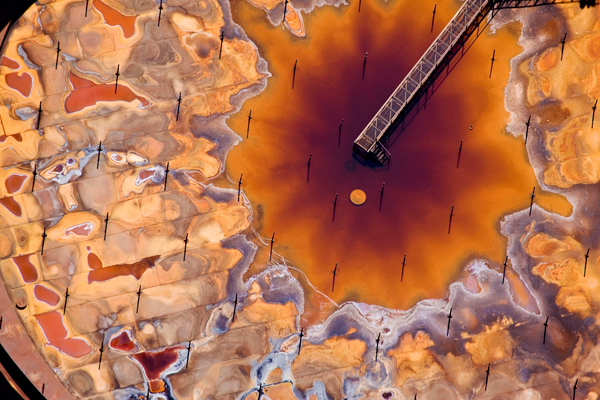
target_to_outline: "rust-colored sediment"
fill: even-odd
[[[74,113],[94,105],[98,102],[106,102],[121,101],[130,102],[138,99],[143,107],[149,105],[148,100],[140,96],[135,95],[130,88],[117,83],[117,89],[115,94],[115,84],[98,84],[74,74],[70,74],[69,79],[73,87],[73,91],[69,94],[65,100],[65,111],[68,113]]]
[[[113,26],[120,26],[123,32],[125,38],[129,38],[133,36],[135,32],[135,23],[138,16],[126,16],[120,13],[116,10],[110,7],[105,4],[100,0],[93,0],[92,4],[102,15],[107,24]]]
[[[37,271],[34,265],[31,263],[30,258],[33,254],[20,255],[22,256],[13,257],[13,261],[18,268],[21,275],[25,283],[31,283],[36,281],[38,277]]]
[[[88,283],[99,282],[104,282],[117,277],[131,275],[139,280],[147,269],[154,267],[154,263],[160,256],[152,256],[130,264],[125,264],[96,268],[88,273]]]
[[[56,292],[52,290],[41,284],[34,285],[34,294],[35,298],[51,306],[56,306],[59,302],[60,298]]]

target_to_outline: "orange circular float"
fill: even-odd
[[[355,205],[362,205],[366,200],[366,195],[364,191],[359,189],[356,189],[351,192],[350,197],[351,202]]]

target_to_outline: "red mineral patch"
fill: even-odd
[[[54,347],[59,351],[65,354],[75,358],[80,358],[90,354],[93,350],[92,348],[85,340],[77,338],[67,338],[69,339],[62,340],[55,342],[49,344]]]
[[[131,338],[127,331],[122,331],[120,334],[114,337],[110,340],[109,345],[111,348],[125,352],[130,352],[135,350],[137,346],[131,339]]]
[[[68,332],[63,322],[63,316],[57,311],[52,311],[50,312],[36,315],[35,317],[37,321],[43,332],[46,339],[49,343],[60,341],[66,338],[68,334]]]
[[[71,233],[82,236],[88,236],[90,233],[93,227],[91,223],[87,222],[81,224],[75,225],[65,230],[65,233],[68,237]]]
[[[34,265],[30,262],[30,258],[31,254],[21,255],[22,256],[13,257],[13,261],[18,268],[25,283],[30,283],[35,282],[38,278],[38,274],[36,269]]]
[[[5,66],[11,69],[16,70],[20,68],[20,64],[19,63],[4,55],[3,55],[0,61],[0,65],[3,66]]]
[[[149,269],[155,266],[155,262],[160,256],[152,256],[130,264],[122,264],[93,270],[88,273],[88,283],[97,282],[104,282],[116,277],[130,275],[134,276],[135,278],[139,280],[147,269]]]
[[[94,253],[89,253],[87,257],[87,259],[89,267],[95,270],[103,267],[103,264],[99,257]]]
[[[175,347],[169,348],[159,351],[151,351],[134,354],[132,356],[143,368],[146,376],[149,381],[153,381],[159,379],[164,371],[166,370],[178,360],[179,354],[179,350],[183,349],[182,345]]]
[[[18,217],[22,217],[22,213],[21,208],[19,204],[14,198],[15,197],[5,197],[0,199],[0,204],[2,205],[14,215]]]
[[[124,34],[125,38],[129,38],[134,35],[135,31],[135,26],[136,16],[126,16],[122,14],[98,0],[94,0],[93,5],[103,16],[107,24],[113,26],[120,26]]]
[[[115,94],[115,88],[114,84],[96,84],[91,81],[70,73],[69,78],[72,84],[74,90],[70,92],[65,101],[65,109],[67,113],[74,113],[94,105],[98,102],[102,102],[123,101],[130,102],[138,99],[144,107],[150,104],[146,98],[135,95],[127,86],[118,85],[117,94]]]
[[[37,300],[45,303],[51,306],[55,306],[59,303],[60,299],[57,293],[50,289],[40,284],[36,284],[33,289],[34,295]]]
[[[20,142],[22,142],[22,137],[20,133],[16,133],[18,134],[10,135],[0,135],[0,143],[2,143],[9,139],[8,138],[12,137],[15,141]]]
[[[23,184],[27,178],[27,175],[20,174],[14,173],[16,174],[12,174],[6,179],[5,184],[6,189],[9,194],[12,194],[18,191],[22,188]]]
[[[143,170],[141,171],[140,171],[138,176],[139,180],[143,181],[151,177],[155,174],[155,171],[153,170]]]
[[[13,89],[18,91],[25,97],[29,97],[33,86],[33,79],[31,75],[26,72],[20,75],[16,72],[14,73],[6,74],[5,77],[6,84]]]

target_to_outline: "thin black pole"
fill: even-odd
[[[336,221],[335,220],[336,208],[338,196],[338,193],[336,193],[333,204],[333,215],[332,222]]]
[[[158,26],[160,26],[161,17],[163,8],[162,3],[163,5],[163,0],[160,0],[159,11],[158,22]]]
[[[586,253],[585,256],[585,260],[583,276],[585,277],[586,276],[586,272],[588,260],[590,249],[588,248]]]
[[[190,352],[191,348],[191,341],[189,341],[188,344],[187,348],[186,363],[186,369],[188,368]]]
[[[241,189],[242,183],[243,173],[242,173],[238,182],[238,190],[237,201],[240,202]]]
[[[176,115],[176,120],[177,122],[179,117],[180,111],[180,107],[182,99],[182,94],[180,91],[179,95],[178,100],[177,98],[178,103]]]
[[[505,280],[506,269],[508,260],[508,256],[507,255],[505,261],[503,265],[504,265],[502,281],[502,284],[504,284]]]
[[[361,0],[359,0],[358,9],[359,14],[361,10]]]
[[[60,50],[61,52],[60,45],[60,41],[58,41],[57,46],[57,54],[56,58],[55,69],[57,69],[59,58]]]
[[[100,156],[100,155],[102,151],[102,143],[100,140],[99,145],[97,151],[98,151],[97,162],[97,169],[99,168]]]
[[[233,312],[231,321],[233,324],[234,318],[235,320],[236,313],[238,302],[238,295],[237,292],[235,296]]]
[[[223,45],[224,35],[224,31],[221,31],[220,40],[220,46],[219,55],[219,59],[221,59]]]
[[[592,106],[593,110],[593,114],[592,117],[591,128],[593,129],[594,122],[596,109],[597,107],[598,100],[596,100],[593,107]]]
[[[563,56],[564,50],[567,34],[567,31],[564,36],[562,42],[561,40],[562,45],[561,50],[561,61],[563,60]]]
[[[116,78],[115,83],[115,94],[117,93],[118,83],[118,81],[120,73],[119,74],[120,65],[118,64],[116,73],[115,74]]]
[[[365,52],[364,60],[363,61],[362,78],[364,81],[366,67],[368,56],[368,52]]]
[[[292,85],[292,89],[294,89],[295,84],[295,80],[297,65],[297,59],[296,59],[293,70],[293,76]]]
[[[101,366],[101,363],[104,350],[104,348],[103,350],[104,342],[102,342],[101,347],[99,350],[100,354],[99,359],[98,369],[100,370]]]
[[[548,325],[549,316],[547,316],[547,318],[544,324],[544,328],[543,341],[543,345],[545,345],[546,338],[546,334]]]
[[[258,390],[258,399],[256,400],[260,400],[261,399],[263,394],[264,394],[264,392],[262,388],[262,383],[260,383]]]
[[[407,254],[405,252],[404,257],[402,264],[401,277],[401,283],[403,280],[404,271],[406,263],[406,258]]]
[[[452,205],[451,211],[449,219],[448,234],[450,234],[451,227],[453,215],[454,205]]]
[[[139,306],[141,294],[142,293],[141,289],[141,285],[140,284],[139,289],[137,293],[138,297],[137,297],[136,314],[137,314],[139,310]]]
[[[273,232],[273,233],[270,244],[270,252],[269,261],[273,260],[272,259],[273,246],[274,242],[275,232]]]
[[[68,298],[70,296],[68,292],[68,286],[66,289],[65,295],[65,299],[63,311],[63,315],[66,315],[66,311]]]
[[[87,18],[88,10],[89,0],[86,0],[85,14],[84,17]]]
[[[289,1],[287,0],[285,0],[284,7],[282,22],[283,23],[285,23],[285,20],[287,12],[287,6]]]
[[[34,169],[32,175],[33,175],[32,180],[32,185],[31,192],[35,191],[34,190],[35,183],[37,174],[37,164],[34,164]]]
[[[573,388],[573,398],[571,399],[575,400],[576,393],[578,380],[577,378]]]
[[[437,6],[437,2],[434,6],[432,20],[431,25],[431,27],[430,34],[433,30],[434,25],[436,10]]]
[[[527,144],[528,136],[528,132],[530,125],[531,115],[530,115],[526,123],[526,129],[525,140],[525,144]]]
[[[169,163],[168,161],[165,172],[164,189],[163,191],[166,191],[167,187],[168,175],[170,171],[169,167]]]
[[[38,110],[38,114],[37,125],[36,129],[39,130],[41,118],[42,110],[42,101],[40,101]]]
[[[187,247],[188,241],[188,237],[189,233],[186,233],[186,236],[184,240],[184,248],[183,261],[185,261],[186,257]]]
[[[487,391],[488,382],[489,378],[491,364],[488,364],[488,367],[486,373],[485,387],[484,391]]]
[[[531,216],[533,203],[534,202],[535,194],[535,187],[533,187],[533,190],[530,196],[531,197],[529,213],[529,216]]]
[[[252,118],[251,116],[252,110],[250,110],[249,113],[248,117],[247,130],[247,139],[249,136],[250,123]]]
[[[109,215],[107,212],[105,220],[104,239],[104,241],[106,240],[107,232],[108,223],[109,219]]]
[[[44,251],[45,240],[47,236],[46,232],[46,228],[44,227],[43,233],[42,236],[41,253],[42,256]]]
[[[463,140],[461,139],[459,148],[458,152],[457,163],[456,167],[458,170],[461,157],[462,149]]]
[[[379,360],[378,359],[378,354],[380,338],[381,333],[379,333],[377,338],[376,341],[376,354],[375,361]]]
[[[380,194],[380,196],[379,211],[381,211],[382,207],[382,203],[384,195],[385,195],[385,182],[383,182]]]
[[[303,331],[303,327],[301,327],[301,330],[299,334],[299,340],[298,351],[297,355],[299,355],[301,350],[302,342],[302,340],[304,336]]]
[[[490,69],[489,78],[491,78],[493,67],[495,59],[495,48],[493,51],[493,55],[491,61],[491,65]]]
[[[311,153],[309,157],[309,159],[307,165],[307,182],[309,182],[310,174],[311,160],[312,162],[313,153]]]
[[[342,119],[339,126],[338,131],[338,149],[341,145],[341,140],[342,128],[344,120],[345,119]]]
[[[337,265],[338,265],[336,262],[333,272],[332,288],[332,292],[334,291],[335,281],[337,270]]]
[[[452,316],[452,308],[451,308],[447,318],[448,318],[447,330],[447,334],[446,336],[450,335],[449,334],[450,324]]]

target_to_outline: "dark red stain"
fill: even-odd
[[[79,224],[71,227],[65,230],[65,234],[68,235],[72,233],[82,236],[88,236],[90,233],[92,228],[91,223],[85,223]]]
[[[22,137],[20,133],[16,133],[18,134],[10,135],[0,135],[0,143],[2,143],[6,141],[10,136],[18,142],[22,142]]]
[[[67,113],[74,113],[94,105],[98,102],[102,102],[123,101],[130,102],[136,99],[140,101],[144,107],[150,104],[146,98],[135,95],[128,87],[119,84],[115,95],[115,84],[97,84],[91,81],[73,74],[69,74],[69,79],[74,89],[67,97],[65,101],[65,109]]]
[[[6,189],[9,194],[12,194],[18,191],[22,188],[23,184],[27,178],[27,175],[19,174],[12,174],[6,179],[5,184]]]
[[[57,293],[50,289],[37,283],[34,287],[34,295],[36,299],[45,303],[51,306],[55,306],[59,303],[60,299]]]
[[[140,180],[144,181],[145,180],[151,177],[155,174],[155,170],[143,170],[141,171],[140,171],[138,176]]]
[[[117,277],[131,275],[139,280],[147,269],[153,268],[155,266],[155,262],[160,256],[152,256],[130,264],[123,264],[91,270],[88,274],[88,283],[97,282],[104,282]]]
[[[122,331],[120,334],[111,339],[109,346],[114,349],[126,352],[130,352],[136,349],[136,345],[131,339],[127,331]]]
[[[0,65],[3,66],[5,66],[11,69],[16,70],[20,68],[20,64],[8,57],[4,55],[2,57],[0,61]]]
[[[94,0],[93,5],[103,16],[107,24],[113,26],[120,26],[124,34],[124,38],[129,38],[134,35],[135,31],[135,26],[136,16],[126,16],[122,14],[98,0]]]
[[[7,197],[3,198],[0,198],[0,203],[3,206],[14,215],[18,217],[22,217],[22,212],[21,208],[19,204],[14,198],[15,197]]]
[[[45,313],[36,315],[35,317],[39,325],[43,331],[46,338],[49,343],[56,342],[60,341],[67,338],[68,332],[65,327],[63,323],[63,316],[57,311],[52,311]]]
[[[76,338],[68,338],[60,341],[50,343],[50,345],[54,347],[61,352],[72,357],[76,358],[80,358],[90,354],[93,350],[92,348],[85,340]]]
[[[87,259],[89,267],[95,270],[103,267],[103,264],[99,257],[94,253],[89,253],[87,257]]]
[[[29,97],[33,86],[33,80],[32,76],[28,73],[22,73],[20,74],[16,72],[14,73],[6,74],[5,77],[6,84],[13,89],[18,91],[25,97]]]
[[[131,356],[143,367],[146,376],[149,381],[154,381],[161,378],[162,373],[177,361],[179,357],[179,350],[181,350],[185,347],[180,346],[176,346],[159,351],[134,354]]]
[[[34,265],[30,262],[30,258],[31,254],[21,255],[22,256],[13,257],[13,261],[18,268],[25,283],[30,283],[35,282],[38,278],[38,274],[36,269]]]

